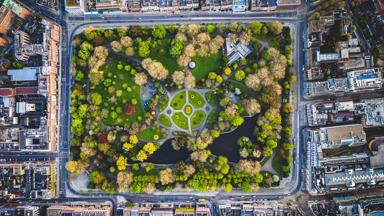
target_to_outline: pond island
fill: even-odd
[[[254,21],[245,23],[138,26],[124,26],[111,29],[104,29],[90,26],[85,28],[82,33],[75,35],[72,42],[71,74],[72,80],[70,113],[71,117],[71,160],[66,163],[66,168],[70,174],[69,179],[72,183],[86,185],[79,192],[96,189],[111,193],[152,193],[156,191],[192,191],[196,192],[215,191],[236,191],[255,192],[261,187],[277,187],[281,180],[290,174],[292,161],[291,124],[291,114],[294,108],[290,91],[296,77],[290,72],[292,44],[290,28],[279,22],[263,23]]]

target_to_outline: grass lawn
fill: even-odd
[[[174,108],[176,110],[181,110],[185,104],[186,102],[186,92],[184,91],[182,91],[178,93],[172,98],[171,103],[172,108]]]
[[[162,124],[167,127],[171,127],[172,125],[171,121],[168,116],[167,116],[164,114],[160,114],[158,118],[161,124]]]
[[[134,122],[140,122],[144,121],[144,110],[141,104],[140,97],[140,86],[136,85],[134,81],[134,76],[130,72],[123,69],[120,70],[116,68],[120,61],[115,59],[111,59],[102,69],[104,72],[104,78],[102,82],[94,89],[90,89],[90,94],[96,92],[102,95],[103,103],[99,105],[103,108],[107,109],[109,112],[108,118],[104,119],[104,123],[108,125],[118,125],[122,126],[127,124],[131,124]],[[136,103],[136,112],[132,115],[129,116],[124,113],[124,108],[127,103],[132,103],[133,99]],[[104,82],[110,82],[110,86],[106,87]],[[122,63],[123,66],[128,65],[123,62]]]
[[[188,118],[181,112],[175,112],[172,117],[173,122],[179,127],[183,129],[187,130],[189,129],[188,124]]]
[[[188,91],[188,95],[189,103],[195,108],[202,108],[205,104],[204,98],[198,93],[194,91]]]
[[[212,106],[218,106],[219,104],[219,99],[217,98],[217,94],[216,96],[213,92],[206,92],[205,95],[205,97],[208,103]]]
[[[163,133],[161,126],[160,126],[156,124],[157,125],[155,125],[144,130],[139,132],[138,136],[142,138],[142,139],[154,141],[162,139],[166,137],[168,135],[165,133]]]
[[[284,173],[282,169],[282,167],[283,163],[278,153],[277,152],[272,160],[272,167],[276,172],[280,173]]]
[[[160,100],[158,105],[158,109],[161,111],[166,110],[164,109],[168,106],[169,98],[166,94],[165,96],[160,99],[162,100]]]
[[[245,94],[249,96],[252,96],[255,92],[251,89],[246,86],[242,83],[238,81],[230,79],[229,79],[225,82],[227,83],[230,90],[235,90],[237,88],[242,92],[240,93]]]
[[[219,111],[217,110],[213,110],[208,114],[207,121],[208,126],[211,126],[218,121],[219,115]]]
[[[218,53],[205,57],[196,56],[191,59],[196,62],[196,66],[195,68],[191,70],[197,81],[198,81],[204,78],[207,78],[209,72],[217,72],[221,70],[222,69],[221,65],[225,65],[222,60],[222,53],[219,51]]]
[[[206,115],[204,111],[200,110],[196,110],[192,116],[191,119],[191,128],[194,129],[199,127],[203,122],[206,117]]]
[[[169,52],[171,45],[171,39],[164,39],[157,42],[155,46],[156,47],[151,48],[149,57],[162,63],[165,68],[169,70],[169,75],[178,70],[182,70],[182,67],[178,66],[177,59],[172,57],[169,53]]]

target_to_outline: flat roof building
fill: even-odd
[[[333,148],[337,148],[343,146],[356,146],[366,144],[366,135],[361,124],[351,124],[353,125],[348,125],[328,127],[322,127],[318,129],[310,130],[311,141],[319,144],[322,149]]]
[[[325,186],[329,188],[330,187],[337,187],[344,186],[348,188],[354,188],[359,184],[365,184],[369,186],[374,186],[379,182],[383,182],[384,180],[384,169],[375,169],[369,168],[367,169],[361,169],[357,170],[351,169],[344,170],[343,172],[331,173],[326,173],[324,177]]]
[[[74,204],[70,205],[53,205],[48,208],[47,209],[47,215],[50,216],[55,216],[76,215],[88,215],[107,216],[111,216],[112,214],[112,207],[109,205],[105,205],[97,203],[79,203],[77,206],[75,202]]]
[[[10,80],[13,82],[28,81],[37,81],[37,77],[39,73],[40,74],[42,70],[42,67],[24,67],[26,68],[18,69],[12,69],[8,70],[8,76],[10,76]]]
[[[277,9],[294,9],[300,6],[301,4],[301,0],[277,0]]]
[[[244,0],[233,0],[232,7],[232,11],[235,12],[241,12],[246,11],[246,10],[248,7],[248,1]]]
[[[351,91],[365,90],[370,89],[378,89],[382,87],[383,83],[382,75],[383,71],[381,68],[373,68],[371,69],[363,69],[359,70],[351,71],[347,73],[348,84]]]

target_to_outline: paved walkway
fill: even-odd
[[[272,173],[273,174],[277,174],[278,176],[278,174],[273,168],[272,163],[273,159],[277,153],[277,152],[276,148],[272,155],[264,165],[262,166],[261,171],[268,171]]]
[[[167,94],[168,98],[169,98],[167,107],[162,111],[157,113],[157,117],[161,114],[163,114],[167,116],[173,125],[170,127],[168,127],[164,125],[159,121],[157,122],[162,126],[167,128],[170,130],[170,134],[174,131],[181,131],[186,132],[190,134],[194,131],[198,130],[198,131],[203,129],[204,127],[209,113],[213,108],[208,102],[205,97],[205,93],[211,91],[210,89],[199,89],[193,88],[195,89],[185,89],[173,92],[167,92]],[[178,94],[184,91],[186,92],[186,101],[181,110],[176,110],[171,106],[171,102],[174,97]],[[189,91],[193,91],[199,94],[203,99],[205,103],[203,107],[201,108],[196,108],[190,103],[189,102]],[[188,120],[188,129],[181,128],[173,121],[172,116],[175,112],[182,112],[184,115]],[[199,110],[200,110],[204,112],[206,116],[204,120],[200,125],[198,128],[192,128],[191,123],[191,119],[194,113]],[[188,114],[185,113],[185,107],[189,105],[193,108],[192,113],[188,115]]]

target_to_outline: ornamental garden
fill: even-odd
[[[67,162],[66,167],[70,174],[69,180],[74,184],[85,176],[88,190],[97,189],[110,193],[152,193],[156,191],[234,191],[256,192],[260,187],[274,187],[279,185],[281,179],[288,176],[291,170],[293,144],[291,142],[291,114],[294,109],[290,92],[296,77],[290,72],[292,43],[290,29],[280,22],[262,23],[256,21],[245,23],[138,26],[125,26],[113,29],[101,29],[89,27],[74,37],[71,64],[72,85],[70,114],[71,118],[71,160]],[[184,158],[175,162],[172,158]]]

